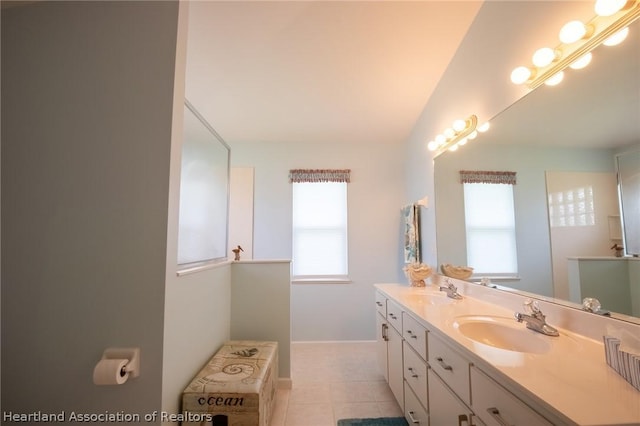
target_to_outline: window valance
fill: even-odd
[[[476,183],[499,184],[503,184],[516,185],[516,172],[504,171],[478,171],[460,170],[460,175],[461,183]]]
[[[289,183],[306,183],[329,182],[341,182],[350,183],[350,169],[293,169],[289,171]]]

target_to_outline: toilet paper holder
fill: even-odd
[[[122,369],[120,373],[123,377],[127,373],[129,373],[129,377],[135,378],[139,376],[140,372],[140,348],[107,348],[103,353],[101,360],[118,359],[127,359],[128,361]]]

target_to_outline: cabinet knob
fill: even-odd
[[[390,313],[389,312],[389,316],[393,319],[394,319],[394,320],[398,318],[394,315],[396,314]]]
[[[420,424],[420,420],[419,419],[415,419],[413,415],[414,415],[414,412],[410,410],[406,412],[407,413],[409,417],[412,424]]]
[[[418,338],[417,335],[414,334],[411,330],[407,330],[407,334],[412,338],[416,339]]]
[[[501,415],[499,411],[496,407],[491,407],[486,410],[494,419],[500,426],[511,426]]]
[[[414,378],[418,378],[419,376],[419,375],[415,373],[414,369],[412,367],[408,367],[407,369],[411,374],[412,372],[412,377]]]
[[[376,301],[377,306],[378,306],[382,307],[383,305],[380,301]]]
[[[445,370],[452,371],[453,369],[453,367],[445,363],[442,357],[437,357],[436,360],[441,367]]]

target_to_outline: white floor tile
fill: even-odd
[[[338,420],[344,418],[362,418],[403,416],[402,410],[397,403],[377,365],[375,342],[356,342],[352,343],[292,343],[291,363],[293,388],[289,390],[279,390],[276,396],[276,406],[269,426],[335,426]]]

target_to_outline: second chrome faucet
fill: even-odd
[[[528,313],[520,313],[516,312],[514,316],[517,321],[526,323],[526,327],[534,331],[550,336],[559,336],[558,330],[546,323],[546,317],[540,309],[537,303],[527,299],[524,303],[525,311]]]
[[[439,290],[445,292],[449,298],[458,299],[462,299],[462,295],[460,295],[457,291],[457,287],[447,278],[445,278],[446,286],[441,286],[440,285]]]

